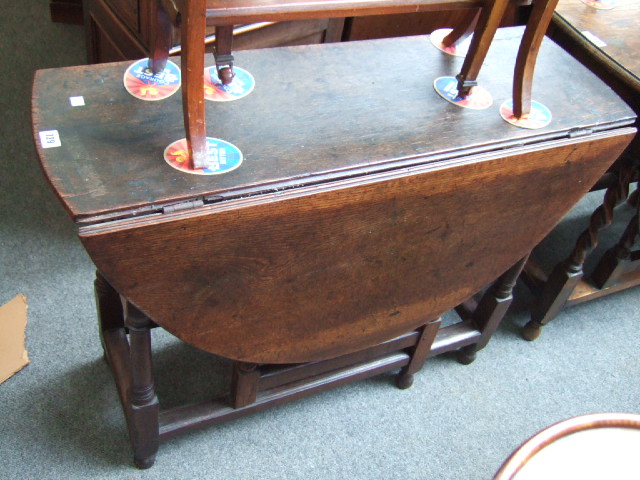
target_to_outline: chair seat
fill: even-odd
[[[467,8],[479,8],[484,6],[486,2],[479,0],[350,0],[243,0],[236,1],[221,0],[196,0],[206,5],[206,13],[207,23],[211,25],[228,25],[268,21],[277,21],[299,19],[344,17],[387,14],[409,13]],[[176,18],[177,12],[185,9],[187,0],[162,0],[164,8]],[[527,4],[532,2],[526,0],[513,0],[520,4]]]

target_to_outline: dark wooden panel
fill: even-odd
[[[139,33],[141,31],[140,26],[140,0],[104,0],[104,1],[125,25],[130,31]]]
[[[437,29],[444,28],[452,28],[465,21],[468,9],[458,9],[447,11],[440,11],[425,13],[397,14],[393,15],[358,17],[351,19],[346,37],[349,40],[359,40],[428,34]],[[514,26],[522,23],[519,14],[519,5],[514,1],[508,8],[501,26]]]
[[[208,135],[232,142],[246,154],[242,167],[223,176],[203,177],[179,173],[163,161],[163,152],[168,144],[184,136],[180,95],[161,102],[144,102],[133,99],[121,85],[126,64],[39,71],[35,79],[34,116],[36,135],[39,130],[58,129],[63,147],[39,151],[48,174],[66,207],[77,220],[94,215],[207,195],[219,198],[316,182],[389,168],[389,162],[422,163],[449,155],[499,149],[511,145],[562,136],[575,127],[607,128],[607,123],[634,119],[633,113],[592,74],[551,42],[545,42],[539,57],[534,96],[548,106],[554,115],[551,125],[537,132],[516,128],[501,120],[496,107],[511,94],[512,69],[521,29],[505,29],[490,52],[479,82],[495,95],[495,106],[483,111],[463,110],[440,99],[431,84],[437,76],[458,74],[462,60],[443,55],[426,38],[420,37],[238,52],[236,64],[254,74],[257,84],[254,93],[236,102],[218,103],[206,102],[210,120]],[[85,95],[86,107],[72,109],[67,98],[72,95]],[[101,190],[112,195],[86,195]],[[581,102],[575,102],[576,91],[581,92]],[[97,159],[89,165],[85,158]]]
[[[52,0],[49,2],[51,19],[53,22],[68,23],[82,25],[83,23],[83,17],[82,0]]]
[[[112,10],[99,0],[85,0],[84,7],[84,18],[88,59],[89,63],[122,61],[128,59],[134,59],[143,58],[147,55],[145,47],[141,44],[136,34],[119,21]]]
[[[230,202],[196,212],[81,229],[81,238],[94,263],[116,289],[168,331],[198,347],[233,359],[261,363],[302,362],[330,358],[372,346],[424,324],[467,299],[525,255],[590,188],[628,143],[635,132],[628,128],[625,134],[602,134],[592,139],[558,141],[544,148],[516,149],[514,153],[472,157],[456,162],[444,162],[357,179]]]

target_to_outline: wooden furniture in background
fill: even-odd
[[[638,160],[640,156],[640,140],[636,139],[625,153],[619,158],[602,183],[594,188],[607,187],[602,205],[594,211],[587,229],[580,234],[570,255],[547,275],[532,257],[523,277],[537,297],[532,309],[531,320],[522,332],[525,339],[533,340],[540,335],[542,327],[554,318],[563,308],[616,292],[640,284],[640,252],[632,250],[638,235],[638,217],[633,217],[618,243],[612,246],[603,256],[590,274],[586,277],[583,270],[584,262],[598,244],[599,232],[613,222],[615,206],[628,198],[630,183],[638,179]],[[640,37],[636,34],[640,17],[640,6],[635,0],[616,0],[616,7],[611,10],[596,10],[586,5],[580,0],[560,0],[550,33],[555,40],[614,89],[636,112],[640,112]],[[630,200],[637,205],[637,193]]]
[[[234,46],[236,50],[300,44],[322,43],[326,41],[349,40],[359,40],[427,34],[438,28],[453,27],[465,22],[467,10],[457,9],[433,12],[345,18],[344,31],[340,31],[340,20],[316,19],[263,25],[234,37]],[[52,19],[59,21],[71,18],[67,10],[72,10],[75,23],[82,22],[82,11],[85,15],[84,20],[87,35],[87,54],[89,63],[101,63],[113,61],[134,60],[147,56],[153,31],[152,12],[153,0],[51,0]],[[505,15],[502,26],[522,25],[527,17],[526,6],[527,0],[511,2]],[[174,38],[174,44],[179,44],[179,38]]]
[[[487,342],[509,304],[511,289],[530,249],[539,242],[609,166],[635,134],[633,112],[601,82],[551,42],[544,42],[539,61],[537,97],[556,113],[552,124],[538,131],[515,128],[502,120],[495,109],[465,110],[441,100],[424,80],[457,73],[463,60],[443,54],[424,36],[238,52],[238,57],[262,87],[241,101],[206,105],[209,111],[226,119],[215,126],[218,135],[240,147],[246,157],[242,166],[224,175],[206,177],[180,172],[162,161],[164,148],[181,133],[181,101],[174,96],[159,102],[139,102],[123,89],[121,63],[38,71],[35,77],[33,104],[34,132],[41,164],[51,186],[79,228],[79,237],[99,271],[96,285],[102,340],[120,392],[138,467],[151,466],[160,441],[204,424],[228,420],[332,386],[399,368],[398,386],[407,387],[426,357],[452,350],[468,363]],[[154,390],[149,329],[157,324],[195,347],[235,360],[231,403],[210,402],[162,411]],[[513,68],[523,29],[502,29],[490,54],[483,84],[498,97],[510,97]],[[576,88],[605,109],[582,109],[573,102]],[[39,133],[56,128],[60,146],[43,149]],[[462,320],[442,327],[437,318],[457,306]],[[293,89],[280,89],[279,71],[287,70]],[[71,107],[65,97],[83,95],[85,107]],[[403,79],[389,88],[388,71]],[[485,291],[477,303],[469,298]]]
[[[82,0],[88,63],[99,63],[140,59],[148,56],[155,31],[154,11],[157,0]],[[342,34],[342,19],[313,19],[271,24],[262,23],[240,26],[235,42],[237,50],[256,48],[340,41]],[[179,31],[172,39],[172,45],[179,47],[180,42]]]
[[[55,22],[76,24],[81,25],[83,24],[83,17],[82,0],[50,0],[49,4],[51,20]]]

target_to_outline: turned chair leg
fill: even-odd
[[[481,332],[481,337],[477,343],[462,348],[458,351],[457,358],[459,362],[466,365],[472,363],[475,359],[478,351],[485,347],[502,320],[513,300],[512,292],[517,280],[529,256],[528,254],[503,274],[485,293],[480,300],[472,315],[472,319],[476,328]]]
[[[126,400],[131,411],[128,417],[128,424],[130,436],[134,452],[134,462],[137,468],[146,469],[153,465],[159,444],[159,407],[158,400],[155,394],[152,370],[151,344],[150,329],[153,324],[145,315],[124,299],[125,323],[129,331],[131,378],[131,383]]]
[[[477,78],[492,41],[505,13],[509,0],[494,0],[490,6],[484,7],[481,10],[469,49],[464,61],[461,71],[456,77],[458,81],[458,96],[465,97],[470,93],[471,88],[477,85]]]
[[[472,34],[478,22],[481,11],[481,9],[469,9],[466,17],[453,28],[453,30],[442,40],[442,44],[446,47],[452,47],[462,42]]]
[[[615,207],[620,201],[628,196],[628,183],[620,179],[616,184],[606,190],[603,203],[595,210],[591,216],[588,228],[583,231],[578,238],[571,254],[566,260],[556,265],[543,287],[540,295],[531,310],[531,319],[525,326],[522,333],[523,338],[530,341],[535,340],[541,333],[541,329],[559,313],[567,302],[583,276],[583,266],[587,257],[595,248],[598,244],[598,232],[611,224]]]
[[[534,69],[539,50],[559,0],[535,0],[517,55],[514,73],[513,90],[513,115],[518,118],[529,113],[531,109],[531,95]]]
[[[169,55],[169,51],[172,46],[172,31],[173,27],[172,22],[167,12],[161,4],[161,0],[157,0],[151,3],[153,11],[151,12],[153,24],[150,34],[149,68],[153,71],[154,74],[164,70]]]
[[[409,388],[413,384],[414,378],[414,374],[420,370],[424,364],[431,350],[432,345],[439,329],[441,322],[439,318],[421,327],[420,332],[420,336],[416,344],[411,351],[409,364],[402,368],[396,378],[396,386],[401,389]]]
[[[182,36],[182,95],[185,131],[193,168],[205,168],[209,165],[207,151],[204,88],[204,66],[206,17],[202,14],[205,10],[205,0],[192,0],[185,3],[182,13],[182,22],[181,26]]]
[[[233,68],[233,63],[234,59],[232,54],[233,32],[233,26],[217,26],[215,30],[215,35],[214,54],[217,72],[220,80],[224,86],[231,83],[235,75]]]

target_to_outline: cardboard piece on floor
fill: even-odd
[[[26,299],[21,293],[4,305],[0,307],[0,384],[6,380],[26,366],[29,362],[28,354],[25,346],[25,342],[27,318],[27,304]]]

